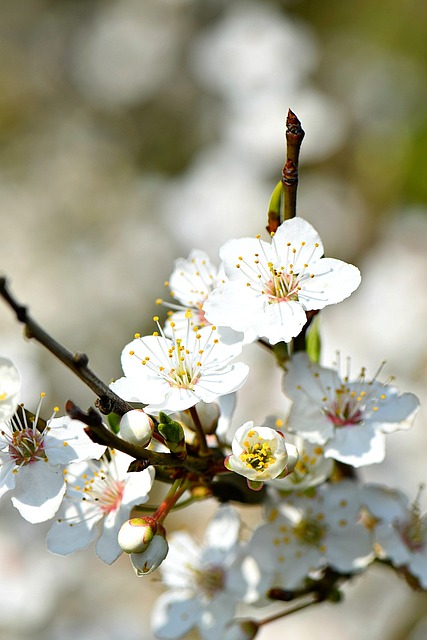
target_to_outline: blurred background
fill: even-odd
[[[301,155],[298,211],[320,231],[328,255],[357,264],[362,269],[363,283],[351,299],[322,313],[325,364],[330,362],[336,350],[352,357],[355,373],[362,364],[373,374],[381,360],[387,360],[385,375],[397,375],[397,385],[426,399],[427,367],[426,297],[427,265],[427,4],[421,0],[361,0],[357,2],[293,0],[5,0],[0,9],[0,271],[8,275],[12,291],[47,331],[70,349],[89,353],[92,368],[107,382],[121,374],[119,353],[135,332],[151,333],[156,298],[164,295],[164,282],[172,271],[174,258],[187,257],[192,248],[204,249],[214,261],[226,239],[263,233],[269,197],[285,159],[284,124],[289,106],[299,117],[306,132]],[[136,580],[125,557],[109,568],[90,551],[68,558],[51,557],[45,549],[45,525],[33,527],[21,519],[5,495],[0,506],[0,638],[7,640],[143,640],[152,638],[148,619],[152,602],[161,591],[159,579]],[[414,593],[388,571],[374,568],[348,588],[344,605],[324,605],[264,627],[259,640],[297,632],[304,639],[315,629],[317,640],[420,640],[427,637],[426,596]],[[30,409],[43,389],[50,407],[71,398],[85,409],[94,396],[36,344],[26,342],[9,309],[0,303],[0,352],[12,358],[23,373],[23,400]],[[401,487],[414,498],[420,482],[427,482],[427,416],[422,410],[411,432],[389,435],[387,461],[363,472],[363,478]],[[279,372],[255,344],[244,355],[255,368],[241,396],[236,419],[262,421],[266,414],[284,409]],[[169,530],[184,525],[192,510],[173,516]],[[215,507],[207,503],[206,520]],[[200,521],[198,535],[202,537],[205,521]]]

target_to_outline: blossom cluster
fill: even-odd
[[[20,373],[7,357],[0,358],[0,497],[8,495],[22,516],[31,523],[52,520],[46,545],[53,554],[67,555],[95,543],[97,556],[110,565],[124,552],[129,555],[135,575],[141,578],[159,569],[167,589],[153,610],[152,629],[158,639],[177,640],[196,627],[204,640],[251,640],[262,623],[234,618],[241,603],[263,606],[277,599],[292,599],[311,592],[317,599],[333,598],[344,579],[361,572],[373,562],[388,562],[422,589],[427,589],[427,516],[422,516],[418,498],[412,504],[400,490],[361,482],[355,470],[384,461],[386,435],[411,428],[420,403],[413,393],[400,393],[392,379],[381,382],[382,365],[373,377],[364,370],[352,377],[348,360],[344,371],[339,360],[333,369],[321,365],[319,350],[310,347],[307,335],[318,331],[312,320],[323,307],[343,301],[356,290],[362,277],[355,266],[325,256],[322,241],[312,225],[297,216],[280,224],[268,243],[259,237],[228,240],[220,250],[220,264],[217,269],[203,251],[193,250],[187,259],[178,259],[168,282],[171,302],[158,298],[157,304],[168,309],[163,326],[158,315],[152,335],[135,334],[120,355],[124,375],[110,384],[110,390],[127,408],[94,425],[93,415],[68,409],[69,416],[57,417],[58,407],[47,421],[41,419],[42,401],[32,415],[20,401]],[[233,419],[237,394],[247,382],[250,367],[244,362],[246,345],[256,342],[266,346],[283,369],[283,384],[277,395],[279,407],[290,405],[290,412],[273,415],[267,406],[264,423],[257,425],[249,414],[242,425]],[[165,522],[169,513],[187,502],[215,497],[221,502],[200,544],[186,532],[167,533]],[[237,505],[232,503],[254,503],[259,512],[259,523],[252,532],[243,527]],[[159,505],[153,505],[150,493],[156,476],[171,486]]]

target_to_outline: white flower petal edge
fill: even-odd
[[[419,400],[414,394],[408,393],[400,394],[396,388],[387,383],[381,383],[375,378],[369,379],[364,368],[356,380],[351,382],[349,373],[341,377],[336,370],[325,368],[311,362],[305,353],[297,353],[291,359],[284,380],[284,392],[293,401],[288,420],[287,427],[292,431],[301,435],[310,442],[323,445],[325,457],[335,459],[355,467],[381,462],[385,456],[385,435],[399,429],[407,429],[412,425],[419,407]]]
[[[222,638],[224,626],[232,619],[237,604],[243,601],[248,590],[248,584],[242,570],[242,548],[239,542],[240,522],[236,511],[230,505],[222,505],[207,528],[204,545],[200,548],[186,532],[177,532],[169,537],[169,553],[160,568],[164,583],[171,589],[157,600],[152,617],[152,626],[155,637],[171,640],[177,640],[194,628],[198,628],[202,640],[215,640]]]
[[[369,526],[373,529],[375,538],[377,555],[381,558],[390,560],[395,567],[406,567],[407,571],[417,578],[422,588],[427,589],[427,514],[422,515],[418,502],[419,494],[413,503],[400,491],[376,484],[368,484],[363,487],[362,495],[363,501],[369,515],[366,519]]]
[[[245,382],[249,372],[248,366],[242,362],[230,363],[242,350],[241,344],[226,345],[220,341],[215,327],[206,327],[196,331],[189,331],[186,343],[179,336],[173,341],[161,335],[138,337],[125,347],[122,353],[122,365],[125,376],[112,384],[111,388],[127,400],[138,401],[148,405],[145,410],[150,413],[182,411],[193,406],[201,400],[209,403],[224,395],[237,391]]]
[[[18,370],[11,360],[5,357],[0,357],[0,424],[11,418],[15,412],[18,401],[21,388],[21,382],[20,375]]]
[[[246,238],[228,241],[219,251],[229,281],[210,292],[203,307],[207,320],[218,325],[228,326],[237,331],[251,332],[261,337],[265,337],[273,344],[282,341],[288,342],[299,334],[306,321],[306,311],[321,309],[330,304],[335,304],[345,299],[359,286],[361,279],[360,272],[356,267],[336,259],[322,258],[323,246],[317,233],[309,223],[301,218],[297,217],[281,223],[270,245],[258,238]]]
[[[99,457],[105,452],[105,447],[94,443],[84,431],[84,424],[66,417],[54,418],[48,421],[42,432],[38,428],[38,417],[41,405],[41,399],[34,420],[29,424],[25,412],[20,411],[2,425],[0,436],[0,496],[10,491],[13,504],[25,519],[32,523],[39,523],[52,518],[60,506],[65,490],[63,471],[65,466],[73,462]]]
[[[360,490],[356,482],[345,480],[332,484],[326,483],[317,488],[313,495],[307,496],[296,494],[287,497],[286,502],[274,500],[267,512],[267,524],[260,525],[255,531],[249,545],[249,551],[263,572],[270,575],[271,586],[279,586],[285,589],[293,589],[299,587],[311,572],[328,565],[340,571],[354,573],[365,567],[373,560],[372,535],[359,521],[361,506]]]
[[[119,528],[129,517],[132,506],[146,502],[154,479],[154,467],[149,467],[140,473],[128,473],[127,470],[133,458],[121,452],[111,451],[111,461],[105,460],[71,465],[66,473],[67,483],[67,490],[57,518],[48,534],[47,543],[49,551],[61,555],[67,555],[87,547],[93,540],[97,539],[96,553],[105,562],[110,564],[116,560],[122,552],[117,540],[117,536]]]

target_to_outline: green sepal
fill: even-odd
[[[306,336],[306,350],[307,354],[311,361],[315,363],[319,363],[320,359],[321,349],[321,341],[319,327],[319,318],[317,315],[312,321]]]
[[[120,429],[120,416],[115,413],[111,413],[107,415],[107,420],[111,430],[114,432],[112,433],[118,434]]]
[[[260,491],[262,488],[264,484],[264,482],[260,481],[256,481],[248,479],[247,480],[247,484],[249,488],[253,491]]]

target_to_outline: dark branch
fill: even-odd
[[[113,412],[122,415],[134,407],[119,397],[88,367],[89,359],[85,353],[72,353],[43,330],[29,315],[27,307],[19,304],[7,288],[7,282],[5,277],[0,277],[0,295],[16,314],[17,320],[25,325],[25,335],[37,341],[47,349],[86,384],[98,397],[97,405],[100,411],[105,414]]]
[[[282,171],[282,179],[284,198],[284,220],[295,217],[296,213],[296,204],[298,180],[298,173],[299,155],[301,146],[305,133],[297,116],[289,109],[287,117],[286,126],[287,158]]]
[[[177,469],[181,469],[195,473],[206,473],[211,467],[213,461],[206,458],[200,458],[189,456],[184,460],[179,460],[174,454],[158,452],[134,445],[117,436],[111,431],[105,427],[102,421],[102,417],[91,407],[86,414],[70,400],[66,404],[66,410],[69,416],[86,424],[89,437],[99,444],[103,444],[109,447],[123,452],[138,460],[148,461],[153,465]]]

